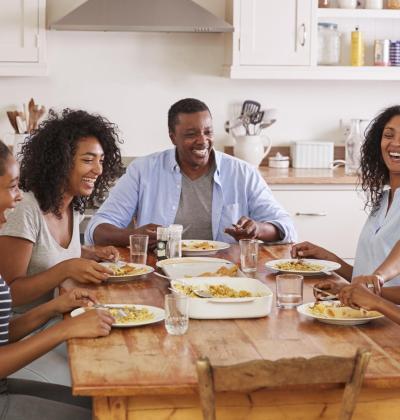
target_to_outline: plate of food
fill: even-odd
[[[148,274],[154,271],[153,267],[142,264],[130,263],[120,261],[115,263],[103,262],[99,263],[111,269],[114,273],[114,275],[110,275],[108,281],[112,282],[116,282],[127,281],[134,279],[136,277]]]
[[[368,311],[364,309],[356,309],[343,305],[337,301],[323,301],[319,302],[306,303],[297,307],[298,312],[310,318],[316,319],[321,322],[330,324],[343,325],[355,325],[364,324],[373,320],[385,317],[380,312],[374,311]]]
[[[325,260],[311,259],[280,259],[278,260],[272,260],[265,263],[265,266],[270,269],[286,273],[290,273],[301,274],[305,276],[324,274],[340,269],[341,265],[335,262]]]
[[[104,304],[101,309],[108,310],[116,321],[112,326],[115,327],[123,327],[121,328],[140,326],[154,323],[162,321],[165,317],[165,311],[162,309],[154,306],[130,304]],[[74,317],[94,308],[92,305],[88,307],[82,307],[75,309],[71,312],[71,316]]]
[[[254,318],[266,316],[271,312],[273,292],[263,283],[257,279],[237,277],[193,277],[191,278],[184,278],[171,281],[171,287],[174,293],[189,296],[189,317],[197,319],[221,319],[244,318]],[[211,297],[200,297],[193,291],[202,292],[207,294]]]
[[[231,246],[227,243],[218,241],[204,240],[182,240],[182,254],[186,256],[192,256],[211,255],[216,253],[217,251],[229,248]]]

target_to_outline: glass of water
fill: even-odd
[[[276,298],[278,307],[286,309],[290,309],[302,304],[303,300],[303,276],[295,274],[282,274],[276,276]]]
[[[148,235],[133,234],[129,236],[130,244],[130,262],[140,264],[146,264],[147,256],[147,252],[149,237]]]
[[[189,320],[189,301],[188,297],[184,295],[173,294],[169,294],[165,296],[165,326],[168,333],[172,335],[180,335],[185,334],[188,328]]]
[[[240,254],[241,268],[243,272],[257,272],[258,254],[258,240],[254,239],[239,239],[240,250]]]

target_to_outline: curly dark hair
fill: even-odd
[[[0,176],[3,176],[5,173],[5,165],[7,160],[10,155],[12,155],[11,151],[7,145],[5,144],[0,140]]]
[[[90,114],[81,110],[64,109],[60,115],[53,110],[49,110],[49,116],[30,136],[22,146],[21,153],[22,159],[20,165],[20,188],[24,191],[29,191],[33,192],[43,213],[54,213],[57,217],[61,217],[60,208],[63,194],[68,185],[69,177],[73,165],[73,161],[79,140],[86,137],[92,136],[96,138],[102,146],[104,153],[103,173],[97,178],[92,194],[88,197],[75,196],[72,202],[73,209],[83,213],[87,204],[92,202],[97,197],[101,197],[110,187],[115,180],[121,175],[123,170],[120,151],[117,143],[123,143],[119,139],[117,126],[101,116]]]
[[[400,115],[400,105],[395,105],[384,110],[372,120],[366,130],[365,136],[365,140],[361,148],[361,158],[360,162],[361,172],[361,185],[363,190],[367,195],[366,208],[370,208],[372,215],[379,209],[383,193],[383,186],[389,182],[389,171],[383,159],[381,149],[381,141],[385,125],[394,117]]]
[[[178,122],[179,115],[180,113],[189,114],[198,112],[207,111],[212,115],[207,105],[203,102],[197,99],[191,98],[186,98],[178,101],[171,106],[168,112],[168,124],[169,132],[172,133],[175,131],[175,127]]]

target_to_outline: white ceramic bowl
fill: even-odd
[[[271,311],[273,294],[269,287],[260,281],[256,279],[244,277],[195,277],[191,278],[184,278],[171,281],[171,285],[173,289],[176,282],[184,283],[188,285],[195,285],[203,288],[208,285],[224,284],[236,290],[246,290],[254,294],[260,294],[263,295],[259,297],[239,298],[189,298],[189,317],[196,319],[224,319],[247,318],[255,318],[267,316]]]

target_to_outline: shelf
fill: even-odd
[[[317,14],[318,18],[337,18],[364,19],[400,19],[400,10],[388,9],[347,9],[325,8],[317,9]]]
[[[283,80],[359,80],[400,81],[400,67],[390,67],[368,66],[359,67],[343,66],[249,66],[232,66],[224,68],[224,75],[234,79],[260,79]]]

